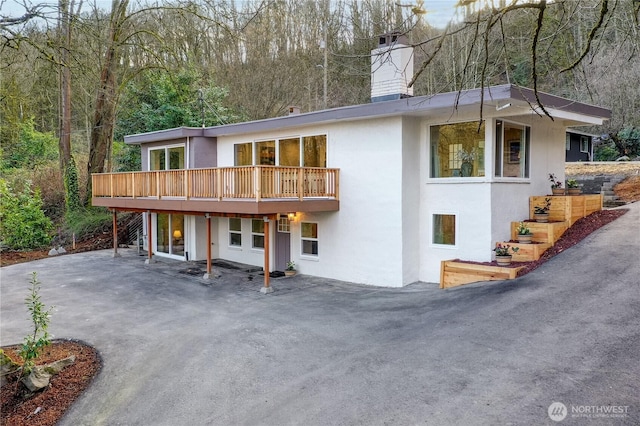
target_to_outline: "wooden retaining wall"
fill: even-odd
[[[504,242],[500,243],[495,244],[508,245],[515,248],[516,247],[520,250],[512,255],[512,261],[517,262],[526,262],[538,260],[547,249],[551,247],[551,244],[542,242],[538,243],[525,244],[509,242]]]
[[[529,208],[529,215],[530,219],[534,219],[534,211],[535,207],[544,205],[546,197],[551,199],[551,204],[549,214],[549,221],[569,221],[569,225],[573,225],[577,220],[594,212],[602,210],[602,202],[603,198],[601,194],[586,194],[571,196],[567,195],[561,196],[534,196],[530,197]]]
[[[540,243],[547,243],[553,246],[556,242],[569,227],[569,221],[547,222],[548,223],[533,222],[527,221],[526,225],[533,234],[532,241]],[[511,240],[517,240],[517,228],[520,222],[511,222]]]
[[[514,279],[517,275],[518,271],[524,267],[506,267],[487,265],[475,264],[462,262],[455,260],[441,261],[441,270],[440,289],[449,288],[480,281],[488,281]]]
[[[541,244],[524,244],[505,242],[501,244],[508,244],[513,247],[519,247],[520,251],[513,256],[513,261],[533,261],[539,259],[546,249],[555,244],[565,231],[579,219],[602,209],[603,198],[601,194],[583,194],[572,196],[536,196],[530,197],[529,205],[530,209],[530,221],[525,222],[533,234],[533,241]],[[440,288],[448,288],[481,281],[506,280],[515,278],[522,267],[504,267],[464,262],[459,260],[441,261]],[[535,206],[543,205],[547,197],[551,199],[549,223],[541,223],[533,221]],[[511,222],[511,240],[517,240],[517,227],[520,222]]]

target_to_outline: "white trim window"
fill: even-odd
[[[278,219],[278,232],[283,233],[290,233],[291,231],[291,222],[287,215],[280,215]]]
[[[485,124],[484,120],[479,126],[477,121],[435,125],[430,126],[430,178],[470,177],[484,177],[485,173],[484,159],[485,143]]]
[[[259,165],[275,165],[291,167],[308,167],[327,168],[327,143],[328,135],[324,134],[292,136],[234,144],[234,166]]]
[[[184,144],[173,145],[155,148],[149,148],[148,155],[148,170],[152,171],[157,170],[175,170],[187,168],[185,154],[186,150]]]
[[[318,257],[318,247],[319,243],[318,236],[318,223],[312,222],[301,222],[301,254],[305,256],[311,256]]]
[[[456,245],[457,224],[456,215],[452,213],[434,213],[432,216],[432,245],[438,245],[455,247]]]
[[[583,153],[589,153],[589,138],[586,136],[580,136],[580,151]]]
[[[530,127],[501,120],[496,120],[495,131],[495,177],[529,178],[530,158]]]
[[[264,220],[260,219],[252,219],[252,249],[264,249],[265,238],[264,229]]]
[[[234,247],[242,247],[242,219],[238,218],[229,218],[229,246]]]

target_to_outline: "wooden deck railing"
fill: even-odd
[[[254,199],[258,201],[269,199],[296,198],[300,200],[307,198],[328,198],[339,199],[339,169],[268,166],[245,166],[243,167],[233,167],[160,171],[108,173],[92,175],[93,197],[126,197],[130,198],[153,197],[160,199],[164,197],[191,199]]]

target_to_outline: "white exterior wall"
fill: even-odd
[[[397,117],[351,122],[341,122],[327,125],[301,128],[294,132],[226,137],[218,137],[218,163],[220,167],[233,165],[233,144],[255,140],[327,133],[327,167],[340,168],[340,211],[308,214],[298,214],[291,228],[291,256],[300,273],[372,285],[397,287],[403,285],[402,208],[402,141],[402,118]],[[243,250],[227,247],[228,221],[220,220],[219,231],[219,253],[221,258],[257,265],[263,265],[263,253],[250,250],[250,221],[243,222]],[[318,222],[319,255],[315,257],[301,255],[300,225],[303,221]],[[248,244],[245,249],[245,235]]]
[[[218,248],[218,257],[224,259],[256,266],[264,267],[264,249],[252,248],[252,230],[251,219],[241,219],[241,223],[242,247],[229,246],[229,218],[219,218],[218,223],[217,232],[218,238],[214,241]],[[270,221],[269,231],[270,242],[273,248],[274,230],[277,225],[275,221]],[[273,267],[275,261],[274,256],[274,249],[270,250],[270,265]]]
[[[418,231],[420,227],[420,194],[423,180],[421,174],[421,149],[424,145],[424,131],[422,131],[421,120],[417,118],[404,118],[403,123],[402,160],[402,239],[403,285],[407,285],[420,280],[420,260],[421,256],[420,243],[420,235]]]
[[[233,144],[260,140],[327,133],[328,167],[340,168],[340,211],[297,215],[291,226],[291,257],[300,273],[378,286],[402,286],[417,281],[438,282],[440,278],[440,261],[458,258],[477,261],[492,261],[494,243],[510,239],[509,222],[528,218],[528,196],[549,193],[548,173],[556,173],[559,179],[564,179],[564,126],[536,116],[520,116],[509,121],[531,126],[531,154],[530,179],[502,179],[493,177],[494,119],[486,117],[485,178],[429,179],[429,126],[445,122],[416,118],[384,118],[301,128],[295,131],[218,138],[218,160],[221,167],[233,165]],[[228,247],[228,220],[220,218],[217,229],[217,255],[225,259],[261,266],[265,257],[262,250],[251,249],[251,225],[249,219],[243,219],[243,248]],[[434,214],[456,214],[456,246],[432,245],[432,218]],[[301,255],[300,222],[318,222],[319,257]],[[446,121],[466,121],[478,119],[470,114]],[[271,238],[273,242],[276,223],[271,222]],[[275,261],[272,251],[271,265]]]
[[[187,234],[191,237],[187,243],[190,251],[190,260],[206,260],[207,254],[207,238],[206,234],[207,230],[206,218],[203,216],[185,216],[188,217],[193,217],[190,220],[191,225]],[[224,220],[224,219],[216,217],[211,217],[211,238],[212,244],[211,251],[212,259],[219,258],[218,222]]]

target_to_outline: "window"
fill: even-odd
[[[253,164],[252,143],[248,142],[249,143],[234,144],[234,166],[249,166]]]
[[[566,151],[570,151],[571,149],[571,138],[569,133],[566,133],[565,148]]]
[[[264,249],[264,221],[261,219],[252,219],[252,248]]]
[[[279,165],[281,166],[300,167],[300,138],[291,138],[289,139],[285,139],[279,140]]]
[[[313,135],[311,136],[282,138],[273,140],[242,143],[234,145],[234,166],[260,165],[278,165],[288,167],[312,167],[327,168],[327,135]]]
[[[430,133],[431,168],[429,176],[433,178],[452,177],[479,177],[485,175],[484,166],[484,144],[485,132],[484,121],[479,127],[477,121],[461,123],[431,126]]]
[[[433,234],[432,240],[433,244],[452,245],[456,245],[455,235],[456,237],[456,226],[455,215],[449,214],[433,214]]]
[[[301,232],[302,254],[305,255],[318,256],[318,223],[301,222]]]
[[[587,136],[581,136],[580,139],[580,151],[584,153],[588,153],[589,151],[589,140]]]
[[[173,147],[168,147],[157,149],[151,149],[149,152],[149,170],[168,170],[185,169],[185,150],[184,146],[175,146]]]
[[[241,228],[242,220],[239,218],[229,218],[229,245],[231,246],[240,247],[242,244],[242,239]]]
[[[275,144],[275,140],[269,141],[256,142],[256,158],[255,165],[276,165]]]
[[[150,150],[150,165],[149,170],[166,170],[166,154],[165,149],[156,149],[154,150]]]
[[[500,120],[496,120],[495,157],[495,177],[504,177],[529,178],[529,151],[530,131],[530,127],[510,123]]]
[[[303,167],[319,167],[326,168],[327,161],[326,150],[326,135],[319,135],[315,136],[307,136],[303,137]]]
[[[281,215],[278,219],[278,232],[283,233],[290,233],[290,223],[291,223],[289,219],[286,215]]]

